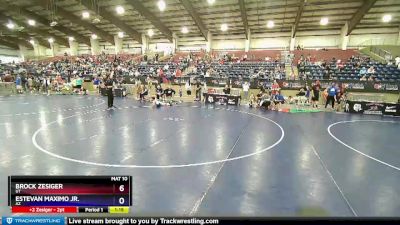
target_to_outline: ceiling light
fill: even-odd
[[[182,28],[181,32],[185,34],[189,32],[188,28],[186,27],[182,27]]]
[[[149,29],[148,32],[148,36],[152,37],[154,35],[154,31],[151,29]]]
[[[54,43],[54,39],[53,38],[49,38],[48,41],[50,43]]]
[[[118,32],[118,36],[119,38],[123,38],[124,36],[124,32]]]
[[[92,34],[91,37],[93,39],[97,39],[97,35],[96,34]]]
[[[228,25],[226,24],[222,24],[221,27],[221,31],[227,31],[228,29]]]
[[[210,4],[210,5],[215,3],[215,0],[208,0],[208,4]]]
[[[121,15],[125,13],[125,9],[121,6],[119,4],[118,7],[117,5],[115,9],[117,14]]]
[[[68,41],[74,41],[75,40],[74,37],[70,36],[68,39],[70,40]]]
[[[28,23],[30,26],[35,26],[36,25],[36,21],[31,19],[30,20],[29,18]]]
[[[15,24],[11,22],[9,22],[5,25],[10,29],[14,29],[15,28]]]
[[[388,23],[386,22],[390,22],[392,19],[392,15],[388,14],[387,14],[382,17],[382,21]]]
[[[327,25],[329,23],[329,19],[327,17],[323,17],[322,19],[321,17],[320,24],[323,25]]]
[[[159,0],[157,4],[160,11],[164,11],[166,7],[166,4],[164,0]]]
[[[90,13],[87,11],[83,11],[82,14],[82,18],[86,19],[90,17]]]
[[[28,41],[33,45],[35,44],[35,42],[32,38],[31,40]]]
[[[269,28],[273,28],[274,26],[274,21],[270,20],[267,22],[267,27]]]

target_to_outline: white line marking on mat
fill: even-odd
[[[319,160],[322,166],[328,174],[331,179],[335,185],[339,192],[342,198],[343,198],[347,205],[354,215],[354,216],[358,216],[354,209],[351,205],[349,201],[346,197],[343,192],[339,186],[331,173],[324,162],[315,149],[314,146],[311,146],[314,153]]]
[[[195,204],[191,211],[190,210],[189,216],[193,216],[197,211],[204,199],[214,184],[223,167],[225,164],[225,162],[223,162],[219,168],[216,174],[212,177],[208,186],[206,190],[201,197]],[[244,129],[242,129],[242,131],[238,136],[227,157],[225,158],[227,159],[229,158],[236,146],[244,132],[243,133]]]
[[[248,113],[250,115],[261,119],[266,120],[272,123],[279,128],[281,132],[281,136],[276,142],[269,146],[265,148],[255,152],[235,157],[231,158],[218,160],[195,163],[183,164],[156,165],[130,165],[112,164],[92,162],[88,161],[75,159],[59,155],[51,152],[47,150],[38,144],[36,139],[39,133],[44,130],[53,124],[57,124],[59,120],[52,121],[44,125],[35,131],[31,139],[34,146],[40,151],[46,154],[59,159],[73,162],[83,164],[97,166],[109,167],[122,168],[178,168],[199,166],[208,165],[238,160],[260,154],[269,150],[273,148],[281,142],[285,136],[285,132],[281,125],[271,119],[252,113]],[[69,116],[61,118],[61,120],[65,120],[79,115],[77,112],[76,114]],[[246,113],[242,111],[237,111],[240,113]]]
[[[391,123],[399,123],[395,121],[390,121],[372,120],[352,120],[350,121],[340,121],[332,124],[328,126],[327,130],[330,136],[340,143],[341,144],[354,151],[370,159],[387,166],[396,170],[400,171],[400,168],[392,165],[390,164],[373,157],[356,149],[345,143],[338,138],[334,135],[332,134],[331,129],[334,126],[338,124],[350,123],[359,122],[372,122]]]

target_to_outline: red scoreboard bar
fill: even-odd
[[[12,207],[13,213],[61,213],[96,212],[108,212],[108,207],[127,207],[132,205],[132,198],[131,194],[132,180],[132,176],[8,176],[8,187],[9,191],[8,200],[8,205]]]

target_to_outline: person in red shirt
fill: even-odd
[[[274,96],[278,93],[280,89],[279,85],[275,79],[274,82],[275,83],[273,83],[271,88],[272,90],[271,94]]]
[[[181,77],[182,76],[182,72],[178,67],[175,73],[175,77]]]

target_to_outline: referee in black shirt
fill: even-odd
[[[114,94],[113,93],[113,79],[109,77],[108,78],[105,83],[105,85],[107,89],[108,103],[108,107],[109,109],[113,107]]]

